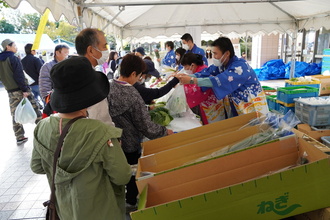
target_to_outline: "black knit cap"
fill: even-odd
[[[91,106],[106,98],[109,92],[109,82],[105,74],[94,70],[89,60],[85,57],[72,57],[62,61],[54,66],[51,70],[50,74],[53,84],[53,88],[54,90],[52,94],[50,103],[53,110],[62,113],[68,113],[77,111]]]

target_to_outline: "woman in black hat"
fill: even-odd
[[[57,147],[57,143],[63,128],[72,118],[83,117],[72,124],[64,140],[56,168],[55,182],[56,194],[56,206],[58,214],[61,220],[86,219],[125,219],[125,185],[131,178],[131,169],[127,162],[118,140],[121,136],[121,129],[106,125],[100,121],[88,118],[87,108],[106,98],[109,92],[109,82],[103,73],[94,71],[87,58],[83,57],[73,57],[59,63],[52,68],[51,75],[54,90],[52,94],[51,106],[57,113],[39,122],[34,132],[34,146],[31,163],[32,171],[39,174],[46,174],[50,185],[52,185],[54,152]]]

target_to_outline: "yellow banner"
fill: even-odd
[[[46,10],[40,19],[40,20],[36,34],[34,42],[31,50],[35,50],[39,49],[39,47],[42,35],[44,31],[44,29],[48,20],[48,15],[49,17],[50,10],[47,8]]]

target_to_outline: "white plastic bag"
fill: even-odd
[[[185,113],[189,108],[188,103],[187,105],[186,97],[183,85],[177,85],[175,88],[175,89],[171,95],[168,99],[166,106],[167,109],[169,109],[171,115],[174,117],[182,113]]]
[[[28,85],[30,85],[34,83],[36,81],[32,79],[34,78],[31,77],[23,70],[25,78],[27,79],[28,83]]]
[[[188,109],[186,112],[181,114],[181,117],[174,117],[173,119],[168,126],[166,126],[167,128],[172,130],[175,132],[180,132],[191,129],[196,128],[202,126],[201,122],[191,110],[192,109]]]
[[[15,112],[15,116],[14,118],[16,123],[24,124],[29,123],[34,123],[37,118],[37,115],[32,105],[28,99],[27,98],[23,98],[20,102],[16,108]]]

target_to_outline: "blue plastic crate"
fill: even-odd
[[[323,63],[324,62],[330,62],[330,55],[326,56],[323,56],[322,59],[322,65]]]
[[[320,83],[316,84],[305,84],[311,87],[314,87],[319,89],[320,87]],[[298,86],[302,86],[300,85],[296,85],[290,84],[286,82],[285,85],[285,87]]]
[[[330,49],[324,49],[323,51],[323,55],[330,55]]]
[[[284,115],[290,110],[293,112],[295,112],[295,107],[288,107],[283,105],[279,103],[278,102],[279,107],[278,112]]]
[[[317,105],[313,105],[305,103],[301,100],[295,99],[295,113],[299,120],[310,125],[311,126],[323,126],[330,125],[330,104]],[[317,97],[317,99],[327,98],[329,97]]]
[[[276,95],[268,95],[270,96],[266,96],[268,107],[270,110],[276,110],[277,112],[279,104],[276,102]]]
[[[313,97],[317,97],[319,94],[319,89],[314,87],[306,86],[289,86],[291,87],[286,87],[278,88],[277,93],[277,100],[281,101],[285,103],[294,103],[294,99],[297,98]]]

